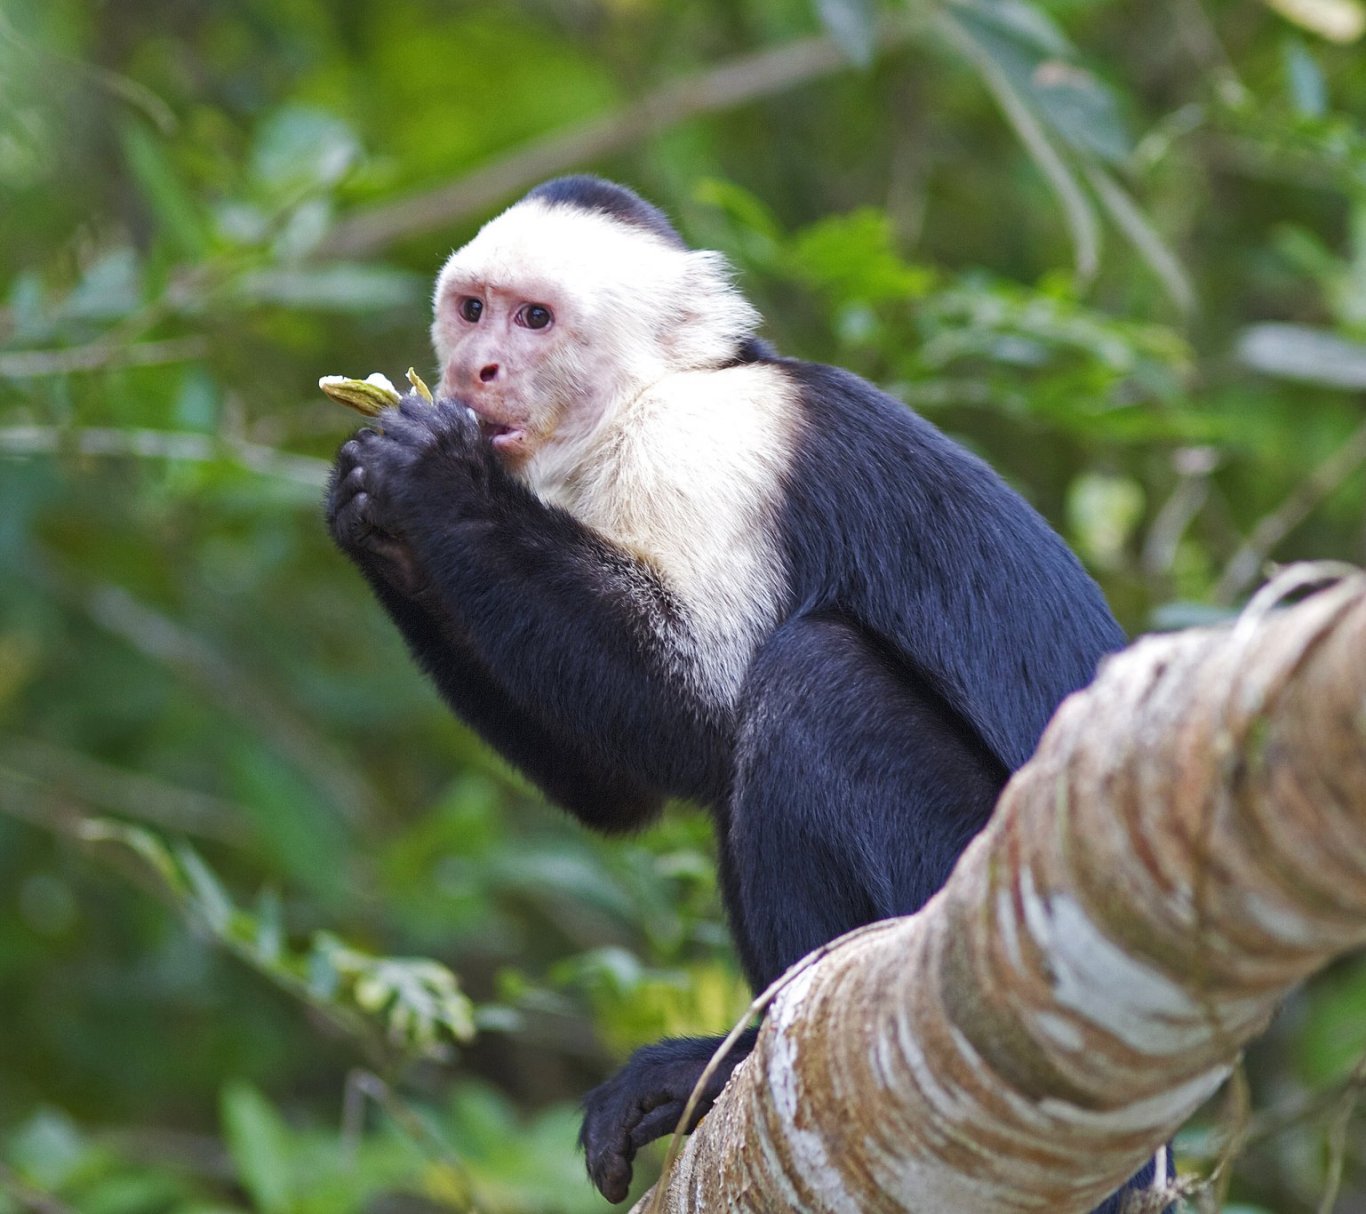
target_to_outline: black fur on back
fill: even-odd
[[[539,185],[525,196],[525,200],[539,200],[550,205],[564,206],[607,215],[623,223],[639,228],[676,247],[683,248],[689,247],[662,211],[644,200],[628,188],[592,175],[583,174],[555,178]]]

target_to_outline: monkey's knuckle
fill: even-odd
[[[417,452],[400,436],[385,436],[391,439],[370,453],[366,465],[366,484],[373,489],[390,484],[397,479],[401,479],[413,462]]]
[[[413,392],[404,396],[395,407],[400,415],[407,420],[421,426],[429,426],[433,407],[419,394]]]
[[[444,398],[433,407],[436,415],[440,417],[448,427],[463,429],[473,429],[476,425],[471,408],[464,401],[454,398]]]
[[[386,435],[391,439],[393,446],[401,448],[415,456],[420,456],[430,452],[437,446],[437,436],[426,423],[416,422],[409,418],[400,418]]]

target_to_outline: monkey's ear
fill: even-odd
[[[733,270],[723,255],[710,249],[688,252],[676,298],[675,320],[670,327],[670,351],[679,369],[701,369],[723,365],[733,359],[740,345],[757,331],[763,318],[735,286]]]

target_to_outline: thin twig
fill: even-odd
[[[1227,565],[1213,592],[1213,600],[1221,605],[1230,603],[1260,576],[1265,563],[1277,546],[1366,461],[1366,423],[1362,424],[1344,443],[1306,477],[1276,509],[1259,520]]]
[[[99,628],[120,639],[147,658],[177,672],[207,691],[217,703],[256,729],[314,785],[346,821],[354,825],[372,820],[379,797],[341,749],[286,705],[278,690],[262,684],[208,640],[142,602],[120,585],[88,582],[62,567],[53,556],[30,556],[29,571],[56,597],[81,609]]]
[[[600,160],[693,117],[725,111],[853,67],[849,59],[832,37],[820,34],[738,57],[685,79],[667,84],[611,112],[565,132],[547,136],[451,183],[364,211],[337,223],[318,251],[324,257],[367,255],[403,239],[457,223],[480,214],[547,177]],[[907,40],[923,23],[913,15],[898,14],[880,24],[877,45],[883,53]]]
[[[256,945],[240,937],[229,924],[214,923],[184,890],[178,887],[158,865],[148,863],[147,855],[124,846],[107,846],[112,842],[123,842],[108,820],[93,815],[92,806],[30,780],[22,782],[0,768],[0,813],[71,840],[86,854],[112,869],[181,916],[185,921],[258,974],[299,1001],[340,1034],[352,1040],[374,1066],[386,1063],[392,1051],[388,1042],[374,1027],[369,1016],[357,1008],[346,1006],[317,991],[305,977],[262,956]],[[66,1214],[65,1209],[32,1206],[42,1214]],[[0,1193],[5,1193],[4,1174],[0,1170]]]
[[[939,27],[947,39],[972,61],[1005,117],[1045,178],[1062,208],[1072,238],[1077,279],[1084,284],[1091,283],[1099,269],[1102,240],[1102,233],[1097,216],[1080,184],[1035,111],[996,60],[947,9],[939,13]]]
[[[1366,1057],[1359,1059],[1341,1096],[1328,1132],[1328,1166],[1324,1189],[1317,1214],[1332,1214],[1340,1190],[1348,1143],[1348,1131],[1349,1125],[1366,1085]]]
[[[142,112],[165,135],[173,134],[179,124],[174,112],[161,97],[139,81],[76,57],[58,53],[35,44],[21,36],[0,9],[0,39],[12,45],[24,54],[54,67],[70,69]]]
[[[1296,1095],[1276,1105],[1253,1114],[1243,1144],[1245,1149],[1263,1143],[1298,1127],[1318,1121],[1332,1110],[1340,1108],[1343,1101],[1350,1095],[1357,1096],[1366,1082],[1366,1056],[1358,1062],[1347,1079],[1329,1088]]]
[[[385,1112],[404,1135],[410,1139],[426,1157],[444,1166],[464,1189],[462,1209],[472,1214],[478,1214],[479,1209],[475,1196],[475,1184],[466,1164],[448,1143],[412,1108],[397,1095],[392,1086],[375,1073],[364,1069],[354,1069],[347,1076],[343,1101],[342,1145],[347,1157],[353,1159],[359,1146],[364,1120],[364,1101],[368,1099]]]
[[[1178,40],[1183,43],[1194,67],[1199,71],[1212,76],[1220,92],[1226,99],[1235,100],[1247,96],[1248,92],[1216,28],[1200,0],[1183,0],[1175,9],[1175,29]]]
[[[204,338],[196,336],[136,343],[112,342],[106,339],[71,348],[0,352],[0,378],[21,379],[90,372],[124,367],[161,365],[199,360],[207,353],[208,345]]]
[[[1180,448],[1173,456],[1173,463],[1178,479],[1176,486],[1167,500],[1157,512],[1144,543],[1141,560],[1143,571],[1150,578],[1168,578],[1175,562],[1181,539],[1204,505],[1209,495],[1210,477],[1218,465],[1219,457],[1217,451],[1210,447]]]
[[[83,456],[110,457],[132,456],[141,458],[210,463],[228,460],[258,473],[290,480],[312,488],[322,488],[327,482],[329,463],[316,458],[290,454],[268,446],[223,436],[151,429],[77,428],[69,429],[45,426],[0,427],[0,454],[21,455],[72,453]]]
[[[1226,1124],[1226,1141],[1217,1161],[1208,1178],[1209,1190],[1215,1198],[1215,1210],[1223,1208],[1232,1179],[1233,1169],[1244,1149],[1251,1121],[1252,1099],[1244,1064],[1241,1057],[1231,1072],[1227,1084],[1226,1105],[1223,1119]]]
[[[0,747],[0,780],[31,781],[53,794],[73,795],[89,803],[156,826],[199,837],[240,845],[251,839],[250,814],[244,806],[192,789],[185,788],[144,773],[130,771],[98,761],[73,749],[30,738],[15,738]]]

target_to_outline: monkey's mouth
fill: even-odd
[[[483,416],[478,416],[478,423],[481,437],[488,441],[495,449],[504,450],[519,448],[525,439],[525,431],[520,427],[495,421]]]

